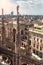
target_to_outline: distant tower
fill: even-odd
[[[11,16],[15,15],[14,14],[13,10],[11,13]]]

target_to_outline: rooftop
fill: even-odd
[[[39,33],[37,34],[42,34],[43,36],[43,26],[38,26],[36,27],[30,27],[29,30],[30,32]]]

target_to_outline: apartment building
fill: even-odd
[[[30,27],[29,29],[31,42],[31,53],[33,53],[42,59],[43,57],[43,26],[32,26],[34,27]]]

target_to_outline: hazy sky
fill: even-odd
[[[21,6],[19,8],[19,13],[22,14],[35,15],[43,15],[43,0],[0,0],[0,15],[1,13],[1,9],[3,8],[4,9],[4,13],[8,14],[6,13],[10,14],[11,11],[14,11],[14,14],[16,14],[16,9],[17,5]]]

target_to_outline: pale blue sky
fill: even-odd
[[[43,0],[12,0],[12,3],[16,3],[20,5],[20,15],[22,13],[23,14],[36,15],[43,15]]]
[[[19,13],[21,14],[34,15],[43,15],[43,0],[0,0],[0,11],[1,13],[1,8],[3,8],[5,13],[11,13],[9,12],[14,11],[14,14],[16,14],[16,6],[19,5],[20,6],[19,9]],[[2,5],[3,5],[3,6],[2,7]]]

